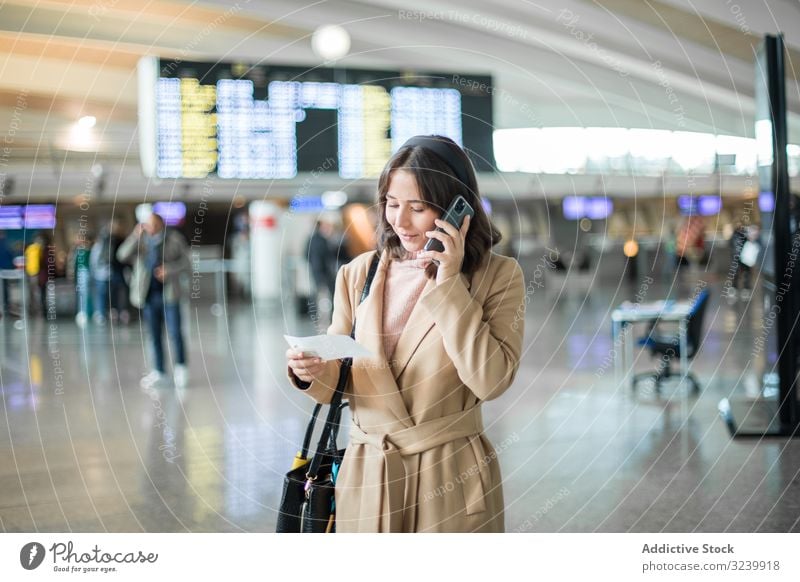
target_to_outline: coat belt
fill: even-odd
[[[428,421],[392,433],[372,434],[364,432],[359,426],[352,424],[350,434],[350,443],[369,445],[380,451],[384,460],[382,491],[388,505],[388,528],[382,522],[374,531],[404,532],[405,496],[406,474],[402,457],[419,454],[460,438],[468,438],[476,457],[479,472],[483,472],[485,463],[482,455],[478,459],[477,452],[482,450],[479,438],[483,429],[480,407],[476,406],[468,410]],[[468,514],[486,510],[481,475],[475,475],[473,479],[468,479],[463,482]],[[381,523],[381,509],[373,514]],[[453,481],[459,476],[452,475]]]

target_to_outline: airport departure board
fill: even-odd
[[[278,179],[295,177],[299,172],[338,172],[343,179],[375,178],[391,154],[411,135],[438,134],[448,136],[467,149],[478,171],[493,170],[491,76],[322,68],[171,61],[146,58],[139,65],[140,102],[139,107],[142,164],[146,175],[162,178],[204,178],[210,175],[231,179]]]

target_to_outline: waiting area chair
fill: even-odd
[[[683,370],[677,373],[671,367],[673,360],[681,360],[679,335],[676,331],[673,335],[656,335],[658,321],[654,321],[646,336],[636,341],[638,345],[649,350],[652,357],[659,357],[658,367],[655,372],[649,372],[633,375],[632,386],[635,391],[637,384],[643,380],[650,379],[654,382],[654,389],[657,394],[661,392],[661,383],[672,377],[680,377],[685,374],[686,378],[692,383],[694,393],[700,392],[700,385],[693,373]],[[687,359],[692,360],[699,348],[702,338],[702,329],[705,310],[710,292],[704,288],[696,297],[687,318]]]

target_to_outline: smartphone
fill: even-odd
[[[459,195],[454,200],[441,218],[443,220],[454,226],[455,228],[460,229],[466,216],[474,216],[474,210],[465,199],[464,197]],[[444,252],[443,244],[438,239],[432,238],[427,241],[424,247],[424,251],[429,251]],[[436,231],[444,232],[444,228],[437,227]],[[438,265],[438,261],[433,261]]]

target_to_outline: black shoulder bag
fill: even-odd
[[[342,410],[348,403],[342,403],[343,394],[352,368],[352,358],[343,358],[341,364],[337,386],[329,406],[328,414],[313,457],[309,463],[308,454],[314,428],[322,405],[316,404],[306,431],[301,451],[295,458],[292,469],[285,475],[282,495],[276,529],[276,533],[335,533],[335,481],[345,450],[339,450],[336,444]],[[379,256],[377,252],[371,263],[360,299],[359,304],[367,297],[379,262]],[[355,318],[350,336],[355,337]]]

